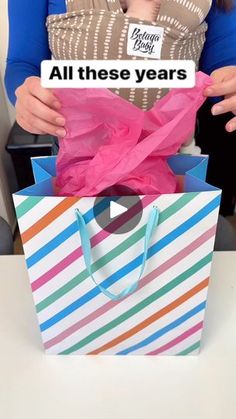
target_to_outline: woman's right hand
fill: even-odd
[[[16,109],[16,121],[22,128],[31,133],[36,134],[48,134],[59,137],[64,137],[66,133],[64,127],[65,123],[65,119],[58,111],[61,106],[59,101],[50,89],[44,88],[41,86],[41,82],[39,77],[32,76],[27,78],[23,84],[16,89],[16,95],[17,99],[15,107]]]

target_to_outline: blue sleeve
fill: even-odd
[[[22,84],[28,76],[40,76],[40,64],[42,60],[51,58],[51,55],[48,43],[48,37],[47,30],[45,25],[48,14],[55,12],[61,13],[65,12],[65,0],[8,0],[9,30],[9,40],[7,62],[5,76],[5,85],[10,102],[14,105],[16,100],[15,93],[16,88]]]
[[[206,73],[209,74],[216,69],[225,66],[236,65],[236,0],[233,0],[234,8],[228,12],[217,8],[214,1],[211,10],[207,18],[208,28],[206,36],[206,41],[201,58],[200,65],[200,69]]]

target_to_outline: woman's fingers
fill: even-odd
[[[66,134],[66,132],[64,128],[62,127],[56,127],[53,125],[43,120],[38,118],[33,115],[32,121],[32,125],[33,125],[38,129],[52,135],[59,137],[64,137]]]
[[[27,124],[30,129],[29,133],[30,132],[37,134],[35,133],[41,133],[41,132],[56,136],[57,137],[63,137],[66,135],[66,131],[63,127],[59,127],[51,124],[50,123],[39,118],[33,114],[26,110],[25,110],[23,115],[21,117]]]
[[[25,120],[23,116],[18,115],[17,120],[17,122],[24,130],[33,134],[43,135],[47,134],[45,132],[38,130],[32,130],[32,126]]]
[[[28,100],[25,103],[25,108],[30,112],[37,117],[50,123],[56,126],[62,126],[62,128],[65,124],[65,118],[60,114],[52,109],[48,106],[43,103],[39,100],[32,96],[30,96]]]
[[[210,97],[224,96],[225,99],[216,104],[212,108],[212,115],[218,115],[230,112],[234,113],[236,116],[236,66],[228,66],[215,70],[211,75],[213,82],[213,84],[207,88],[206,88],[204,92],[205,96]],[[226,125],[226,129],[228,132],[232,132],[236,130],[236,119],[234,116]]]
[[[45,133],[55,136],[64,137],[66,133],[64,128],[65,122],[65,118],[57,111],[61,106],[58,100],[51,90],[41,87],[40,77],[29,77],[16,91],[16,95],[17,99],[15,109],[16,107],[16,120],[23,128],[32,133],[40,134]]]
[[[236,75],[229,80],[224,81],[214,84],[213,84],[207,88],[206,89],[204,93],[205,95],[209,97],[222,96],[228,95],[234,93],[234,91],[236,95]]]
[[[59,110],[61,106],[60,103],[56,97],[51,90],[42,87],[41,85],[41,81],[39,77],[28,77],[25,83],[25,86],[28,91],[31,95],[36,97],[38,99],[43,103],[54,109]]]
[[[236,131],[236,117],[232,118],[226,125],[226,131],[231,132],[229,133]]]
[[[222,101],[218,103],[212,107],[212,114],[214,115],[218,115],[223,114],[228,112],[232,112],[236,114],[236,94],[229,98]]]
[[[207,88],[205,90],[204,94],[209,97],[230,95],[228,94],[236,93],[236,66],[228,66],[217,69],[211,73],[211,78],[213,82],[213,84]]]
[[[56,126],[45,121],[36,116],[32,113],[25,109],[23,113],[18,115],[20,116],[16,119],[18,123],[23,121],[25,127],[27,124],[27,131],[37,134],[46,133],[54,136],[63,137],[65,136],[66,132],[64,128]]]

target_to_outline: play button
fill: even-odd
[[[127,187],[116,185],[116,194],[119,192],[119,196],[115,195],[113,193],[113,187],[107,189],[102,192],[100,196],[96,198],[93,210],[97,224],[104,230],[113,234],[123,234],[133,230],[139,223],[142,217],[143,208],[141,199],[136,195],[134,191]]]
[[[124,206],[116,202],[112,201],[110,201],[110,217],[111,219],[116,217],[126,212],[128,209]]]

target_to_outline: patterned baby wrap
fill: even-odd
[[[155,27],[164,28],[164,32],[160,55],[161,59],[193,59],[197,67],[204,43],[207,26],[205,19],[212,2],[208,0],[162,0],[160,12],[155,23],[127,16],[122,10],[119,0],[67,0],[67,13],[56,15],[50,15],[47,19],[47,25],[49,36],[49,43],[52,54],[55,59],[76,60],[109,60],[113,59],[124,60],[131,59],[135,60],[153,58],[147,56],[141,57],[134,54],[128,55],[127,51],[129,28],[130,24],[147,25],[151,28]],[[159,99],[166,93],[166,89],[152,88],[154,89],[129,88],[131,89],[115,89],[114,92],[144,110],[150,109],[155,101]]]

